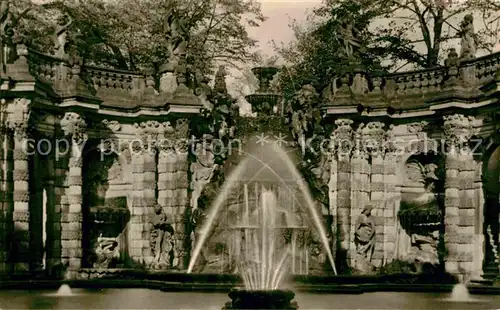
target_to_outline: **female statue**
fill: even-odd
[[[163,211],[162,205],[156,204],[154,206],[154,214],[152,220],[151,243],[151,247],[153,251],[154,259],[153,264],[155,267],[159,267],[163,255],[167,255],[165,259],[167,264],[170,265],[171,253],[172,249],[173,251],[173,246],[171,241],[171,237],[173,233],[173,229],[171,225],[167,222],[167,215]]]
[[[59,17],[56,28],[54,36],[55,50],[56,50],[55,55],[57,57],[64,57],[66,54],[65,50],[67,42],[67,31],[68,27],[72,24],[73,20],[72,19],[69,15],[64,15],[60,17]]]
[[[357,259],[363,259],[365,263],[370,263],[375,244],[375,232],[376,230],[374,221],[371,215],[371,211],[373,207],[371,204],[367,204],[362,210],[362,214],[358,217],[355,228],[355,239],[357,250]]]
[[[477,47],[477,38],[474,31],[473,18],[473,14],[467,14],[461,24],[461,29],[459,33],[461,38],[461,54],[460,58],[463,60],[466,60],[475,58]]]

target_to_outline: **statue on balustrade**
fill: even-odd
[[[339,30],[341,39],[342,39],[343,49],[344,54],[349,61],[355,60],[359,53],[363,47],[360,39],[359,38],[359,31],[353,25],[352,21],[346,21],[342,23],[342,24]]]
[[[97,240],[97,245],[95,249],[96,260],[93,264],[93,268],[112,268],[116,263],[120,257],[118,242],[116,238],[108,237],[102,237],[102,233]]]
[[[373,208],[372,204],[367,204],[363,209],[361,214],[356,221],[355,230],[356,257],[355,262],[355,269],[363,273],[367,273],[372,271],[373,267],[371,263],[371,260],[375,245],[375,237],[376,229],[374,221],[371,212]]]
[[[72,24],[73,20],[69,15],[65,14],[58,18],[56,27],[54,35],[55,51],[55,56],[61,58],[65,57],[66,55],[67,35],[67,31],[68,27]]]
[[[6,62],[4,52],[4,48],[6,36],[7,36],[6,31],[8,27],[9,21],[10,23],[9,1],[7,0],[3,0],[0,5],[0,63],[2,66],[2,70],[5,71],[5,70],[4,66]]]
[[[460,56],[461,60],[467,60],[475,58],[478,42],[478,40],[474,30],[474,19],[472,14],[467,14],[464,18],[461,24],[461,28],[459,33],[461,40],[461,54]]]
[[[166,36],[167,42],[167,47],[171,63],[177,63],[180,57],[186,54],[188,30],[188,22],[186,18],[183,13],[176,6],[179,4],[174,1],[172,3],[172,7],[169,14],[165,17],[164,21],[164,25],[163,29]]]
[[[16,50],[15,49],[14,42],[20,42],[20,37],[16,36],[15,28],[19,21],[25,14],[29,12],[29,8],[27,9],[17,16],[14,15],[10,10],[9,0],[3,0],[0,4],[0,63],[2,71],[6,73],[6,64],[14,62],[17,56]]]
[[[171,267],[173,258],[173,227],[169,224],[167,215],[163,212],[163,208],[158,204],[154,204],[154,214],[152,218],[151,243],[151,247],[154,258],[152,266],[156,269],[161,269]]]

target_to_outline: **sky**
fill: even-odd
[[[253,28],[249,28],[248,31],[251,37],[258,40],[260,49],[264,54],[269,56],[273,54],[273,49],[270,41],[274,40],[278,43],[285,42],[290,42],[293,38],[293,33],[289,26],[290,21],[294,19],[300,22],[306,20],[308,11],[321,4],[322,0],[310,0],[306,1],[294,0],[260,0],[262,12],[268,19],[259,27]]]

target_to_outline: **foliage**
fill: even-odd
[[[188,33],[187,40],[188,46],[187,51],[189,63],[199,68],[205,73],[209,72],[216,61],[231,63],[238,61],[245,61],[256,56],[249,50],[257,44],[247,33],[245,26],[257,26],[264,18],[261,13],[259,4],[252,0],[144,0],[140,1],[130,0],[83,0],[77,1],[61,0],[42,5],[26,0],[14,1],[14,11],[19,12],[31,5],[31,10],[21,21],[17,30],[20,36],[28,38],[31,45],[44,52],[52,52],[55,37],[47,36],[47,33],[53,33],[57,18],[65,14],[71,16],[73,23],[68,27],[69,46],[88,62],[93,64],[128,70],[156,69],[168,59],[170,53],[167,38],[168,30],[165,26],[166,20],[174,13],[182,17],[183,24]]]
[[[406,261],[399,260],[395,260],[385,265],[380,268],[379,271],[380,274],[409,274],[413,273],[417,270],[416,269],[413,263],[410,263]]]
[[[383,25],[377,27],[373,32],[378,46],[389,50],[391,60],[395,61],[402,60],[418,67],[429,68],[439,66],[446,47],[450,47],[451,40],[459,37],[460,28],[459,23],[465,14],[473,14],[477,20],[476,24],[482,23],[480,31],[476,31],[479,44],[478,48],[491,52],[498,39],[500,8],[498,0],[476,0],[464,1],[442,0],[391,0],[387,1],[377,1],[381,11],[379,16],[385,19]]]

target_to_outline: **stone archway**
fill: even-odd
[[[491,151],[487,153],[483,162],[483,180],[484,202],[484,221],[483,225],[484,241],[484,254],[483,273],[485,278],[495,278],[499,273],[498,261],[499,241],[499,237],[500,187],[500,145],[495,145],[490,149]]]

